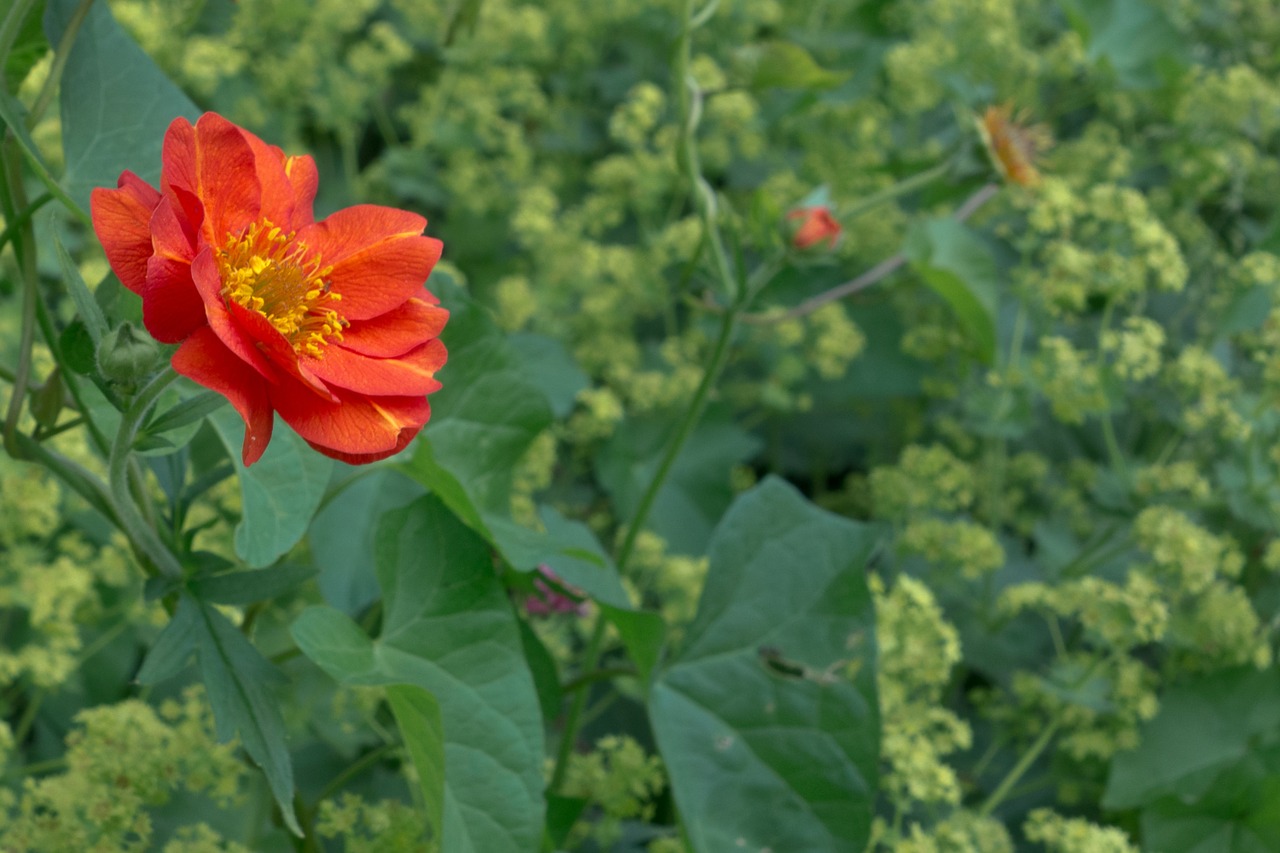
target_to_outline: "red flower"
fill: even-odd
[[[247,424],[242,454],[246,466],[259,459],[270,439],[274,411],[320,453],[352,463],[372,462],[402,450],[430,418],[427,394],[441,387],[433,375],[446,361],[446,350],[438,338],[449,314],[423,285],[441,253],[442,243],[421,234],[427,221],[417,214],[373,205],[354,205],[316,223],[312,209],[319,176],[310,156],[290,156],[216,114],[206,112],[194,126],[181,117],[171,124],[164,139],[159,190],[126,170],[115,189],[94,189],[91,218],[111,265],[125,286],[142,297],[144,324],[156,340],[182,344],[171,358],[174,370],[227,397]]]
[[[842,230],[842,226],[834,217],[828,207],[820,205],[794,209],[788,213],[788,220],[800,220],[800,224],[792,237],[792,244],[796,249],[805,250],[824,241],[829,249],[834,247]]]

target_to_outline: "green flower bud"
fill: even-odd
[[[148,336],[140,333],[129,323],[124,323],[111,331],[100,341],[97,351],[97,363],[101,375],[111,381],[122,383],[135,383],[149,375],[159,357],[158,345]]]

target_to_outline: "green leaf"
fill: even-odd
[[[84,281],[77,266],[68,253],[58,237],[56,229],[51,229],[56,255],[63,279],[76,306],[77,314],[96,346],[109,329],[109,325],[98,303]]]
[[[1178,69],[1186,64],[1188,52],[1181,35],[1162,10],[1141,0],[1069,0],[1064,5],[1073,27],[1084,37],[1087,58],[1112,70],[1121,84],[1132,89],[1151,89],[1174,77]]]
[[[377,580],[370,568],[370,555],[374,553],[377,522],[386,511],[401,507],[422,496],[424,488],[393,467],[363,468],[359,477],[333,496],[313,518],[307,533],[310,555],[319,570],[318,584],[326,602],[349,615],[355,616],[378,598]],[[352,471],[339,466],[335,473],[339,475]]]
[[[41,25],[42,7],[40,3],[34,3],[28,10],[9,53],[4,59],[4,88],[9,91],[17,91],[20,85],[30,71],[48,51],[50,46],[44,35]],[[12,7],[12,0],[5,5],[6,12]]]
[[[527,375],[516,352],[482,310],[455,290],[446,302],[451,307],[448,370],[441,373],[443,388],[432,397],[432,418],[406,471],[432,490],[440,491],[453,510],[473,524],[479,519],[461,499],[460,491],[475,509],[508,514],[513,471],[535,437],[550,425],[552,416],[547,396]]]
[[[294,622],[293,635],[303,652],[340,682],[369,685],[413,684],[430,692],[439,704],[443,724],[445,768],[441,849],[463,853],[496,853],[535,850],[543,828],[542,778],[543,734],[537,694],[525,660],[518,625],[503,587],[493,569],[488,545],[455,517],[437,497],[429,495],[402,509],[387,513],[379,527],[375,560],[384,603],[383,631],[377,641],[370,641],[349,618],[329,607],[312,607]]]
[[[198,627],[198,610],[191,606],[182,606],[181,602],[169,622],[157,637],[137,673],[135,680],[142,685],[154,685],[176,675],[184,669],[194,653]]]
[[[558,669],[554,659],[539,637],[525,621],[518,620],[522,644],[526,660],[538,694],[540,708],[544,719],[554,719],[560,715],[563,696]]]
[[[517,570],[527,572],[545,564],[566,583],[580,589],[595,600],[623,608],[630,608],[630,599],[618,576],[616,568],[586,524],[562,518],[552,507],[540,507],[540,516],[546,529],[545,533],[528,529],[498,515],[486,515],[484,519],[490,540],[508,563]]]
[[[222,395],[212,391],[203,391],[181,400],[175,404],[159,411],[145,426],[143,432],[148,435],[156,436],[196,424],[215,411],[221,408],[228,401]]]
[[[1274,668],[1262,671],[1250,668],[1219,672],[1170,689],[1162,699],[1158,714],[1143,727],[1138,748],[1115,756],[1102,802],[1104,808],[1115,810],[1145,806],[1167,795],[1191,803],[1207,794],[1219,773],[1237,764],[1263,741],[1275,742],[1280,734],[1280,672]]]
[[[550,404],[554,415],[559,418],[567,417],[574,407],[578,393],[589,385],[590,380],[559,341],[544,335],[533,333],[516,333],[508,336],[507,341],[517,357],[517,364],[528,380],[540,389]]]
[[[909,234],[904,249],[912,269],[920,275],[926,284],[947,302],[975,348],[975,352],[984,364],[993,364],[996,348],[996,328],[998,309],[998,275],[994,257],[990,250],[972,230],[951,218],[939,218],[925,221],[916,225]]]
[[[428,825],[436,832],[443,825],[445,765],[445,747],[441,708],[432,695],[422,687],[406,684],[389,686],[386,691],[387,699],[417,772],[426,807]]]
[[[73,372],[82,375],[93,375],[96,371],[96,347],[91,335],[83,322],[77,317],[71,321],[59,336],[59,348],[63,357],[63,364]]]
[[[879,756],[879,726],[874,677],[874,627],[872,603],[865,581],[866,563],[877,542],[868,528],[817,509],[786,483],[771,477],[736,501],[717,529],[710,549],[710,567],[699,609],[684,646],[658,675],[648,698],[649,715],[689,839],[696,851],[747,850],[847,851],[864,849],[870,830]],[[791,663],[783,672],[767,663],[781,658]]]
[[[647,687],[652,672],[658,662],[666,635],[666,622],[660,614],[652,612],[618,608],[602,604],[602,612],[616,628],[622,641],[637,669],[640,682]]]
[[[114,187],[122,170],[127,168],[155,184],[159,176],[163,136],[172,120],[182,115],[194,121],[202,111],[178,89],[117,24],[107,3],[93,3],[68,56],[60,88],[62,137],[66,169],[62,186],[86,210],[91,189],[100,186]],[[44,24],[50,43],[57,44],[80,0],[48,0]]]
[[[840,85],[850,77],[850,73],[834,72],[821,68],[805,48],[792,42],[772,41],[743,50],[748,63],[753,66],[750,85],[753,89],[778,88],[807,89],[829,89]]]
[[[279,701],[271,688],[282,678],[241,632],[213,607],[183,596],[177,609],[195,609],[195,613],[182,617],[195,622],[195,645],[210,703],[214,713],[218,739],[224,742],[237,735],[248,754],[263,771],[287,826],[299,837],[303,835],[293,810],[294,783]]]
[[[666,540],[672,553],[703,554],[715,524],[734,498],[728,473],[733,465],[746,461],[761,448],[759,440],[732,422],[707,416],[689,437],[657,496],[650,514],[648,526]],[[661,460],[670,431],[670,421],[666,420],[624,421],[597,457],[596,471],[598,478],[613,500],[619,517],[632,518]]]
[[[247,571],[234,571],[195,578],[190,582],[190,589],[199,600],[211,603],[239,606],[273,599],[316,575],[315,569],[305,565],[284,565],[277,567]]]
[[[229,407],[215,413],[208,419],[225,446],[238,475],[242,498],[242,517],[236,529],[234,542],[237,555],[251,567],[260,568],[275,562],[302,538],[323,496],[333,461],[320,454],[279,421],[266,451],[252,467],[245,468],[242,462],[243,420]]]
[[[1273,744],[1241,757],[1239,762],[1216,777],[1203,798],[1191,803],[1179,797],[1166,797],[1143,811],[1141,818],[1143,849],[1159,850],[1163,853],[1269,853],[1280,848],[1280,745]]]

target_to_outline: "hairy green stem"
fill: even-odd
[[[3,444],[7,453],[13,458],[22,458],[22,451],[17,440],[17,428],[29,383],[36,316],[38,277],[36,266],[34,235],[29,224],[17,232],[14,248],[20,271],[22,297],[18,357],[18,363],[14,371],[13,387],[3,426]],[[28,209],[22,182],[21,158],[11,134],[4,142],[3,153],[5,176],[8,189],[3,198],[5,213]]]
[[[182,568],[174,554],[163,544],[156,532],[142,517],[131,492],[129,475],[132,446],[140,425],[160,395],[179,376],[172,368],[167,367],[144,387],[123,414],[111,451],[108,474],[112,498],[124,530],[138,550],[160,574],[176,578],[182,576]]]

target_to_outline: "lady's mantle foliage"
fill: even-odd
[[[449,314],[423,285],[442,251],[439,240],[421,235],[427,221],[415,213],[371,205],[356,205],[316,223],[312,210],[319,176],[310,156],[290,156],[216,114],[206,112],[195,125],[176,118],[165,136],[159,189],[126,170],[115,189],[96,188],[91,199],[94,226],[112,267],[126,287],[142,296],[144,324],[161,342],[181,344],[171,360],[176,371],[227,397],[246,422],[243,461],[250,465],[261,456],[270,438],[275,411],[320,453],[352,463],[372,462],[402,450],[430,418],[427,395],[441,387],[434,375],[447,358],[438,336]]]

